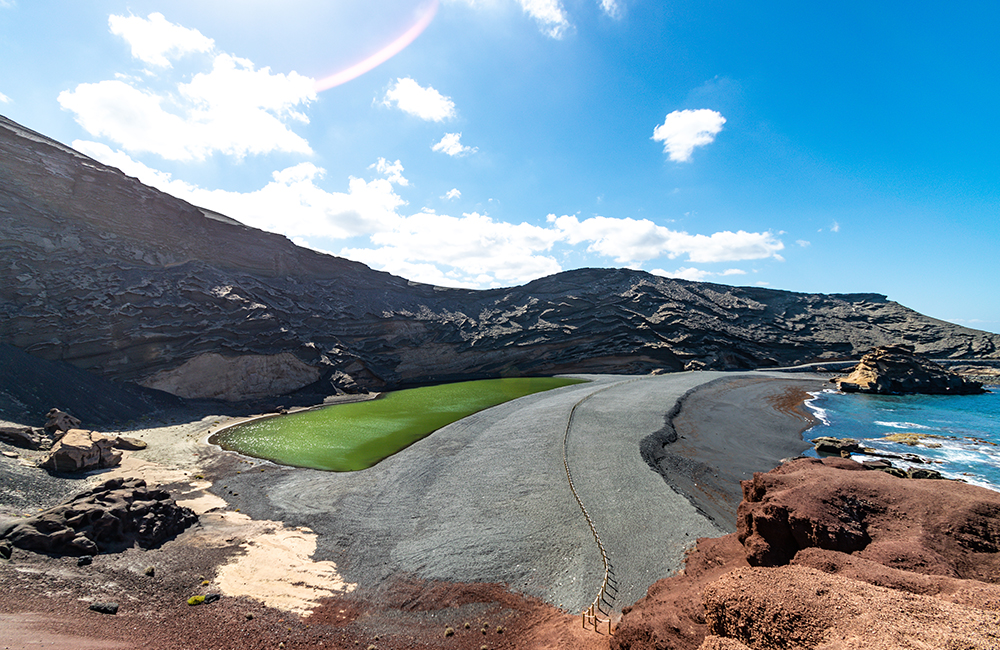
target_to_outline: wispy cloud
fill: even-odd
[[[113,15],[109,16],[109,26],[112,33],[122,37],[131,47],[132,56],[148,64],[158,67],[167,68],[172,67],[169,58],[177,58],[185,54],[195,52],[208,53],[214,50],[214,40],[203,35],[198,30],[186,28],[170,22],[160,13],[152,13],[145,19],[133,15],[127,16]]]
[[[12,100],[7,96],[2,93],[0,93],[0,103],[12,103]]]
[[[562,38],[571,27],[567,14],[560,0],[518,0],[523,10],[538,22],[542,28],[544,33],[553,38],[558,39]]]
[[[458,157],[470,154],[478,151],[478,147],[471,147],[462,145],[460,139],[462,134],[460,133],[446,133],[443,137],[441,141],[432,146],[432,150],[436,152],[441,152],[453,157]]]
[[[401,175],[404,170],[403,166],[398,158],[393,164],[389,162],[384,158],[379,158],[377,162],[370,166],[369,169],[373,168],[385,176],[390,183],[397,184],[401,186],[408,186],[410,181]]]
[[[388,89],[382,103],[386,106],[394,105],[401,110],[409,114],[424,120],[439,122],[454,118],[456,114],[455,105],[451,98],[443,95],[432,87],[423,87],[410,77],[405,78],[397,78],[396,82]]]
[[[620,18],[622,13],[620,6],[616,0],[599,0],[599,3],[604,13],[613,18]]]
[[[714,141],[715,137],[721,130],[726,120],[719,112],[707,109],[675,111],[667,115],[664,123],[655,127],[652,140],[664,142],[664,151],[669,154],[670,159],[677,162],[686,162],[690,160],[695,147],[707,145]]]
[[[453,188],[446,193],[442,198],[444,198],[448,200],[452,200],[457,199],[461,197],[461,192],[457,188]]]
[[[745,275],[747,272],[740,269],[730,269],[720,272],[713,272],[691,267],[681,267],[674,271],[667,271],[659,268],[650,270],[650,273],[664,277],[682,279],[702,282],[712,277],[723,276]]]

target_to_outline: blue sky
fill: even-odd
[[[807,292],[876,292],[934,317],[1000,333],[1000,130],[997,126],[1000,6],[989,3],[767,3],[631,0],[367,0],[266,2],[259,0],[37,2],[0,0],[0,113],[173,194],[307,245],[419,281],[451,286],[511,286],[564,269],[625,266],[688,279]]]

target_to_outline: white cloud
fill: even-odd
[[[432,87],[423,88],[411,78],[397,78],[396,82],[388,89],[383,101],[383,105],[388,106],[396,105],[400,110],[424,120],[439,122],[456,117],[455,104],[450,98],[443,95]]]
[[[576,216],[549,217],[546,226],[501,222],[476,212],[456,217],[425,210],[409,216],[400,214],[407,202],[396,192],[392,177],[402,178],[403,164],[382,159],[372,167],[388,177],[368,181],[350,176],[346,192],[330,191],[320,186],[324,171],[307,161],[273,173],[272,180],[258,190],[244,193],[205,189],[176,179],[132,159],[127,153],[96,142],[75,141],[73,147],[140,180],[191,203],[232,217],[250,226],[286,235],[302,245],[321,250],[335,250],[332,240],[367,237],[372,246],[355,246],[341,250],[338,254],[411,279],[442,285],[475,287],[512,286],[562,270],[552,251],[555,246],[587,244],[589,251],[614,259],[622,265],[637,267],[645,260],[686,255],[692,263],[708,263],[773,257],[784,245],[770,233],[720,232],[705,236],[673,231],[647,220],[594,217],[580,221]],[[674,272],[654,271],[663,274],[695,279],[743,274],[740,269],[711,272],[683,267]],[[457,189],[445,195],[449,198],[461,196]]]
[[[546,34],[553,38],[560,39],[571,26],[564,8],[559,0],[518,0],[524,11],[538,21]]]
[[[471,147],[462,145],[460,139],[462,134],[460,133],[446,133],[443,137],[441,141],[432,146],[432,151],[441,152],[453,157],[467,155],[478,151],[478,147]]]
[[[457,188],[453,188],[446,193],[442,198],[450,200],[457,199],[461,197],[461,192]]]
[[[289,74],[274,74],[266,67],[256,71],[251,61],[224,54],[214,56],[211,71],[196,74],[189,84],[177,84],[176,91],[160,94],[130,84],[120,79],[81,84],[71,91],[64,91],[57,97],[62,107],[75,113],[76,121],[91,134],[107,137],[133,152],[150,152],[171,160],[201,160],[216,151],[238,157],[272,152],[311,153],[308,142],[287,127],[286,120],[308,122],[307,118],[295,108],[314,100],[313,80],[293,72]]]
[[[375,168],[380,173],[384,174],[389,182],[403,186],[408,186],[410,181],[401,175],[404,169],[401,163],[398,159],[393,163],[389,163],[386,159],[380,157],[377,162],[369,167],[369,169]]]
[[[662,269],[654,269],[649,272],[652,274],[670,278],[676,278],[694,281],[704,281],[709,278],[716,276],[746,275],[746,271],[739,269],[730,269],[720,272],[713,272],[690,267],[681,267],[674,271],[666,271]]]
[[[803,248],[807,247],[811,245],[811,242],[810,242],[806,240],[801,240],[801,239],[796,241],[796,244]]]
[[[608,16],[616,19],[621,16],[621,8],[616,0],[599,0],[599,3],[602,9]]]
[[[713,142],[726,120],[719,112],[708,109],[674,111],[667,115],[664,123],[655,127],[652,140],[664,142],[664,151],[669,154],[670,159],[679,162],[689,161],[695,147],[706,145]]]
[[[10,98],[2,93],[0,93],[0,103],[11,103],[12,101]]]
[[[560,238],[559,233],[551,229],[525,223],[515,224],[493,221],[489,216],[476,213],[467,213],[459,217],[422,212],[401,219],[392,230],[375,233],[371,238],[377,249],[345,249],[342,254],[380,269],[414,279],[451,286],[494,286],[518,284],[563,270],[554,258],[545,254]]]
[[[570,244],[589,242],[588,251],[610,257],[620,264],[633,265],[665,255],[672,259],[685,254],[694,263],[705,263],[781,257],[776,254],[785,245],[770,232],[758,233],[721,231],[708,236],[671,230],[644,219],[593,217],[580,221],[574,216],[561,216],[549,215],[548,219],[563,235]]]
[[[137,16],[127,16],[111,15],[108,20],[111,33],[122,37],[131,47],[132,56],[148,64],[163,68],[172,67],[168,58],[178,58],[187,53],[195,52],[208,53],[214,49],[214,40],[204,36],[197,29],[190,29],[168,22],[161,13],[151,13],[146,20]]]
[[[316,184],[326,172],[310,163],[302,163],[273,173],[271,181],[261,189],[245,193],[206,189],[172,178],[170,174],[154,170],[134,160],[126,152],[116,151],[103,144],[79,140],[73,142],[73,148],[104,163],[115,167],[149,185],[196,205],[227,215],[250,226],[312,241],[322,238],[341,239],[392,229],[400,218],[396,211],[407,203],[394,190],[391,182],[385,178],[368,181],[352,177],[348,179],[348,192],[329,192]]]
[[[835,221],[832,225],[830,229],[831,231],[836,233],[840,231],[840,225],[839,223]]]

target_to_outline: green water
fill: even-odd
[[[545,377],[541,378],[508,378],[463,382],[396,391],[376,400],[328,406],[320,409],[261,420],[228,429],[211,437],[209,441],[225,449],[287,465],[334,471],[353,471],[368,468],[444,426],[477,412],[519,397],[585,381],[578,379]]]

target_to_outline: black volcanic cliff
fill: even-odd
[[[874,346],[905,343],[932,357],[999,358],[1000,336],[928,318],[876,294],[820,295],[672,280],[630,270],[583,269],[561,273],[516,288],[479,291],[441,288],[411,282],[347,260],[297,247],[284,237],[248,227],[165,194],[6,119],[0,117],[0,339],[39,358],[65,361],[107,379],[134,382],[183,396],[237,399],[286,393],[311,384],[322,390],[370,389],[458,378],[565,372],[639,373],[680,370],[688,364],[713,368],[771,367],[860,355]]]

